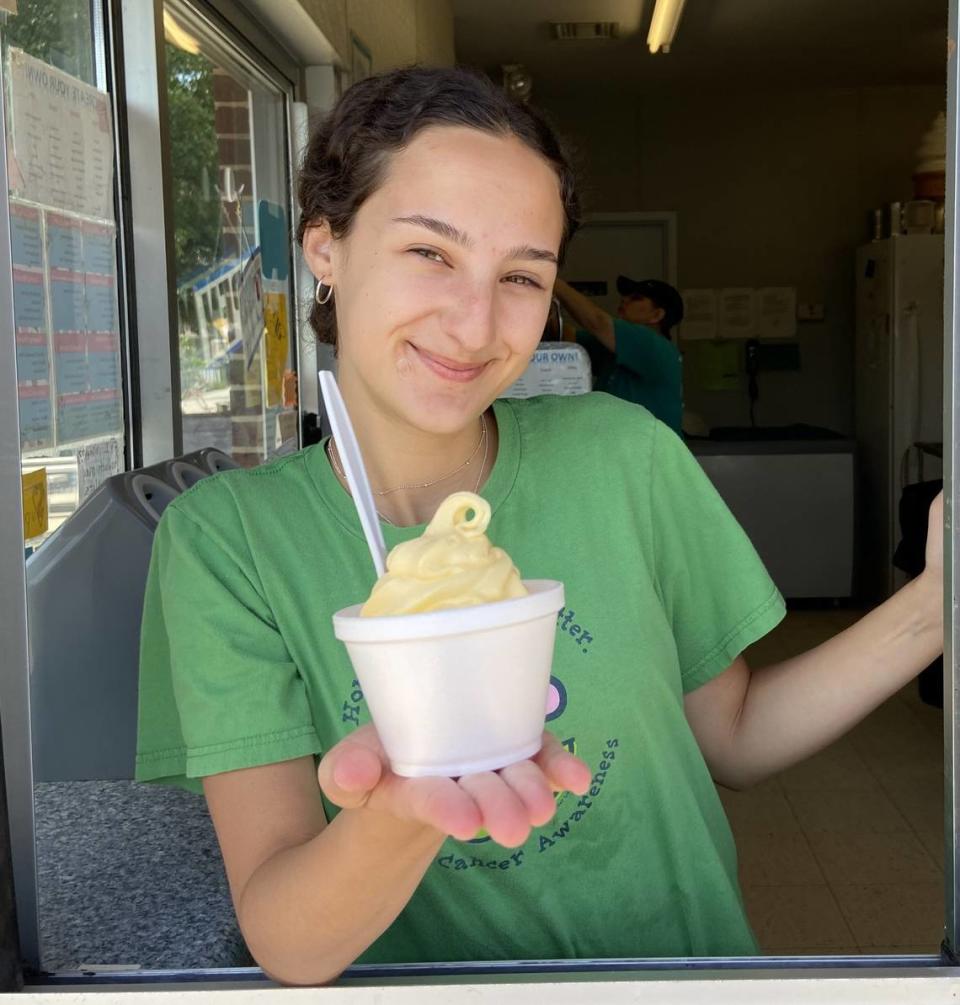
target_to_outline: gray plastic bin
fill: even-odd
[[[139,638],[144,589],[155,528],[164,509],[179,493],[209,475],[237,466],[222,452],[209,448],[109,479],[28,559],[26,568],[31,652],[31,717],[34,764],[34,821],[37,863],[40,954],[44,967],[72,969],[83,963],[126,964],[150,968],[221,967],[252,964],[236,924],[220,852],[202,795],[134,782]]]
[[[138,648],[144,589],[155,527],[166,506],[183,490],[213,472],[237,466],[224,453],[208,449],[107,479],[26,562],[31,658],[31,716],[35,780],[46,781],[132,779],[136,734]]]

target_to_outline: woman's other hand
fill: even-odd
[[[923,571],[917,578],[917,586],[921,588],[920,593],[924,607],[932,619],[942,618],[943,604],[943,552],[944,546],[943,523],[943,495],[942,490],[930,504],[925,552],[925,566]]]

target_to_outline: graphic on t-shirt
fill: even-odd
[[[597,770],[593,776],[588,792],[579,797],[571,793],[563,793],[558,800],[558,808],[563,802],[563,808],[554,819],[535,833],[537,855],[542,854],[558,846],[587,815],[600,795],[619,752],[619,738],[611,738],[606,741]],[[476,855],[469,857],[448,853],[438,857],[436,863],[439,867],[455,871],[464,871],[479,868],[501,870],[522,866],[527,849],[520,848],[508,856],[505,848],[498,857],[482,858]],[[492,840],[482,831],[477,837],[466,843],[476,845]]]
[[[550,722],[560,717],[567,707],[567,691],[561,680],[557,676],[551,675],[547,699],[545,722]],[[481,829],[472,839],[468,839],[466,843],[479,844],[492,840],[485,829]],[[575,738],[571,737],[561,741],[564,747],[571,753],[576,753],[576,745]],[[558,807],[568,793],[560,792],[556,796]],[[515,860],[515,864],[520,865],[519,860]],[[489,867],[497,867],[495,863]]]
[[[536,832],[536,849],[539,854],[557,846],[583,818],[592,807],[603,786],[616,757],[619,739],[613,738],[607,740],[589,790],[585,795],[579,797],[569,792],[556,793],[557,813],[554,819]],[[475,855],[468,856],[447,852],[436,859],[436,866],[455,871],[466,871],[478,869],[502,871],[524,865],[525,849],[510,851],[493,846],[487,856]],[[575,610],[564,606],[557,615],[557,630],[566,639],[559,644],[567,645],[572,639],[582,654],[590,654],[594,639],[592,632],[578,622]],[[359,681],[353,678],[349,695],[342,703],[341,721],[355,728],[369,719]],[[565,713],[569,702],[568,688],[558,676],[551,674],[545,711],[545,721],[552,724]],[[462,842],[449,838],[444,850],[451,844],[481,846],[493,841],[484,828],[472,838]],[[572,754],[578,754],[576,736],[561,738],[560,743]]]
[[[548,692],[546,712],[546,722],[550,722],[563,714],[567,704],[567,695],[566,690],[560,679],[555,676],[551,676]]]
[[[559,629],[573,638],[578,644],[583,654],[590,652],[590,646],[594,639],[592,633],[576,621],[576,612],[568,607],[562,607],[558,613],[557,622]]]

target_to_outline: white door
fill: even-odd
[[[575,285],[610,312],[615,314],[619,301],[615,279],[622,274],[634,279],[659,279],[676,284],[676,221],[673,213],[625,213],[588,215],[571,242],[562,272],[563,278]],[[590,286],[579,287],[583,282]]]

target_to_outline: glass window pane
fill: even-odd
[[[113,113],[110,96],[97,86],[97,68],[105,64],[88,0],[19,0],[17,14],[3,14],[0,29],[5,87],[17,373],[25,495],[32,518],[24,528],[28,549],[36,548],[103,480],[125,468],[125,423],[122,378],[123,372],[115,214]]]
[[[183,441],[185,452],[214,445],[243,466],[254,466],[276,453],[283,441],[296,443],[296,407],[292,388],[293,356],[290,335],[289,190],[286,154],[285,95],[262,79],[185,5],[168,3],[164,12],[170,148],[172,155],[176,274]]]
[[[4,44],[18,47],[30,55],[91,85],[95,84],[95,65],[101,54],[96,53],[93,41],[90,0],[17,0],[17,15],[9,18],[3,26]]]

